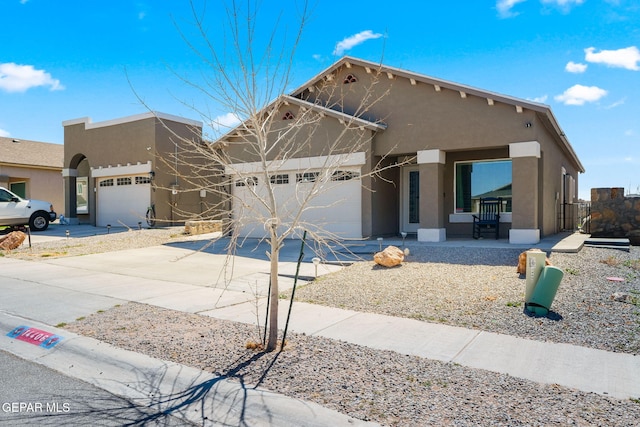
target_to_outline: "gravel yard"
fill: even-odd
[[[548,317],[532,318],[524,314],[525,279],[515,272],[520,250],[506,249],[482,250],[467,248],[424,247],[415,249],[402,266],[391,268],[380,267],[371,262],[360,262],[331,275],[321,277],[310,285],[298,288],[295,298],[300,301],[416,319],[495,332],[538,340],[568,343],[605,350],[637,354],[640,350],[640,247],[632,247],[631,251],[585,247],[577,254],[553,253],[550,258],[552,264],[561,268],[565,273]],[[635,303],[614,301],[610,297],[616,292],[627,292]],[[624,282],[610,281],[609,277],[623,278]]]
[[[285,352],[268,354],[244,348],[245,343],[259,337],[256,327],[130,302],[79,320],[66,326],[69,330],[124,348],[203,369],[243,382],[247,387],[260,386],[294,397],[314,401],[359,419],[375,421],[384,425],[527,426],[566,425],[637,426],[640,418],[640,399],[618,400],[606,396],[581,392],[556,385],[546,385],[490,372],[317,337],[289,334]],[[565,274],[548,317],[534,318],[523,314],[524,279],[516,274],[518,251],[510,249],[487,249],[416,247],[402,266],[389,269],[375,266],[372,262],[360,262],[297,289],[298,300],[356,310],[380,313],[491,331],[535,339],[569,343],[606,350],[637,354],[640,348],[640,248],[634,246],[630,252],[606,249],[584,248],[579,254],[552,254],[551,262],[564,270]],[[48,253],[69,256],[122,248],[143,247],[181,239],[174,230],[142,230],[104,237],[100,236],[44,244],[30,251],[19,250],[4,255],[46,260]],[[612,301],[609,297],[615,292],[628,292],[629,302]],[[624,282],[612,281],[607,277],[620,277]]]

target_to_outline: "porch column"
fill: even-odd
[[[62,174],[64,183],[64,197],[65,201],[64,208],[64,214],[70,224],[75,225],[79,223],[76,210],[77,204],[77,197],[76,178],[78,175],[77,169],[72,169],[66,168],[62,170]]]
[[[445,152],[437,149],[418,151],[417,156],[417,162],[419,166],[419,184],[420,192],[419,197],[420,227],[417,232],[417,237],[418,241],[429,242],[441,242],[446,240],[446,230],[444,227],[444,216],[443,212],[444,196],[444,168],[446,157]]]
[[[513,244],[537,244],[540,240],[540,234],[538,212],[539,188],[538,184],[539,174],[540,144],[536,141],[509,144],[509,151],[512,162],[512,226],[509,233],[509,242]]]

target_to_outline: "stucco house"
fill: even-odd
[[[65,194],[65,214],[72,223],[84,223],[98,226],[129,227],[146,226],[146,214],[149,207],[154,206],[157,225],[173,225],[198,217],[212,205],[214,197],[206,189],[185,181],[180,173],[181,167],[170,166],[179,154],[181,139],[200,140],[202,136],[202,122],[162,113],[149,112],[95,123],[88,117],[64,121],[64,167],[63,171]]]
[[[346,122],[368,143],[362,151],[352,154],[343,166],[349,177],[321,200],[326,208],[314,211],[331,231],[344,238],[367,238],[414,233],[419,241],[438,242],[453,237],[471,238],[473,214],[481,197],[498,194],[504,202],[499,236],[513,243],[532,244],[561,230],[564,222],[562,204],[575,201],[579,174],[584,172],[584,168],[549,106],[351,57],[344,57],[275,104],[285,130],[287,121],[303,111],[316,110],[321,116],[321,132],[316,131],[294,157],[286,160],[271,181],[281,185],[279,194],[282,200],[294,200],[307,175],[313,179],[314,168],[321,168],[334,153],[325,152],[328,144]],[[243,171],[244,175],[261,167],[255,156],[243,154],[241,129],[246,128],[246,123],[216,141],[234,152],[233,158],[240,159],[226,172]],[[233,216],[243,215],[239,209],[253,203],[247,195],[246,177],[230,188],[234,197]],[[384,165],[402,164],[384,171],[384,179],[368,176],[367,172],[378,162]],[[264,228],[258,226],[242,228],[241,234],[257,237],[264,235]],[[257,179],[251,185],[262,185]]]
[[[60,213],[64,205],[62,172],[64,145],[4,137],[0,137],[0,186],[4,187],[24,198],[45,200],[53,204],[55,210]]]

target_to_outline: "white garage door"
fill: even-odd
[[[359,168],[346,168],[336,172],[323,181],[318,192],[307,205],[301,217],[301,227],[311,232],[321,233],[326,236],[330,234],[339,238],[362,238],[361,217],[361,182]],[[265,226],[270,220],[266,210],[258,199],[266,200],[266,185],[257,177],[249,177],[243,180],[236,179],[233,188],[233,215],[242,236],[260,238],[266,236]],[[270,177],[280,212],[279,217],[283,220],[279,230],[283,230],[292,223],[292,218],[298,213],[305,198],[313,188],[314,181],[323,179],[319,172],[311,170],[302,172],[290,171],[279,172]],[[291,237],[301,237],[301,231]]]
[[[109,224],[114,227],[122,226],[137,227],[139,221],[146,225],[145,218],[147,209],[150,205],[150,180],[148,176],[129,176],[107,177],[99,179],[97,185],[97,218],[96,222],[98,226],[105,226]]]

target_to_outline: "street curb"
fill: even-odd
[[[129,399],[136,405],[152,408],[156,411],[147,417],[149,422],[169,415],[200,425],[297,426],[374,426],[378,424],[361,421],[314,403],[288,397],[260,388],[248,388],[240,384],[194,368],[158,359],[123,349],[61,329],[0,311],[0,349],[32,362],[84,381],[119,396]],[[21,325],[26,325],[62,336],[62,340],[50,350],[8,337],[6,333]]]

